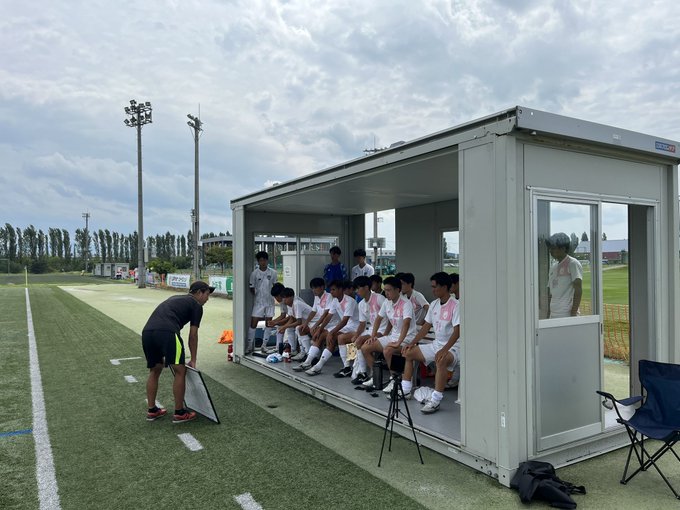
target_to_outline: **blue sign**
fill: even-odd
[[[674,145],[662,142],[656,141],[655,144],[655,148],[658,150],[666,151],[667,152],[676,153],[676,146]]]

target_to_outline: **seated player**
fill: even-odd
[[[382,286],[383,282],[382,276],[375,274],[370,277],[369,277],[371,284],[371,291],[378,294],[385,296]]]
[[[358,304],[354,296],[354,287],[352,282],[346,281],[342,282],[338,281],[334,281],[331,285],[331,293],[334,298],[332,305],[331,312],[335,313],[340,319],[334,327],[327,332],[326,339],[326,347],[323,352],[319,361],[305,372],[309,375],[316,375],[320,373],[324,365],[332,356],[338,342],[338,335],[356,331],[359,323],[358,312]],[[342,345],[339,350],[343,365],[347,363],[347,349],[346,345]]]
[[[348,344],[354,344],[357,351],[353,369],[349,367],[349,363],[343,360],[343,369],[334,375],[338,377],[345,377],[352,375],[352,384],[359,385],[369,379],[372,367],[367,367],[361,348],[363,344],[371,335],[374,322],[384,301],[385,297],[372,291],[370,277],[360,276],[353,281],[357,293],[361,300],[358,305],[359,311],[359,323],[356,331],[339,335],[338,340],[341,349]],[[383,321],[377,335],[382,337],[387,326],[388,321]]]
[[[251,353],[254,349],[254,342],[256,329],[259,322],[263,320],[266,322],[272,319],[274,312],[274,300],[271,294],[271,290],[273,286],[277,281],[277,274],[275,270],[268,267],[268,255],[266,251],[261,251],[256,254],[256,258],[258,265],[252,272],[249,279],[249,286],[251,294],[254,296],[254,301],[251,316],[251,321],[247,339],[246,349],[246,353]],[[266,350],[266,339],[269,338],[270,332],[269,328],[265,327],[263,339],[262,350]]]
[[[344,295],[341,280],[337,280],[331,283],[331,299],[325,299],[322,306],[320,298],[319,307],[323,306],[323,311],[315,326],[310,329],[311,335],[311,344],[308,355],[302,363],[292,369],[295,371],[307,371],[314,365],[320,356],[321,352],[321,347],[326,342],[328,333],[336,326],[340,319],[336,312],[333,303],[336,300],[342,300]]]
[[[324,314],[326,304],[333,298],[329,293],[325,291],[325,284],[323,279],[318,277],[311,280],[309,286],[314,296],[314,301],[309,311],[302,305],[299,305],[296,309],[294,306],[294,312],[296,319],[300,320],[300,324],[295,329],[300,345],[299,353],[291,358],[292,361],[304,361],[306,358],[311,346],[311,331],[317,324],[319,320]],[[307,304],[302,300],[305,305]]]
[[[391,359],[391,353],[401,349],[412,341],[416,334],[416,328],[412,304],[401,292],[401,281],[395,277],[389,277],[384,280],[384,289],[386,297],[374,322],[371,337],[364,342],[361,350],[368,366],[373,366],[375,352],[382,352],[389,366]],[[382,321],[389,321],[383,336],[378,335]],[[368,379],[362,386],[368,388],[372,387],[372,380]]]
[[[279,346],[283,341],[284,331],[279,331],[279,327],[285,324],[289,321],[288,313],[288,309],[283,300],[283,296],[282,294],[285,288],[283,284],[277,282],[272,288],[271,293],[275,302],[280,306],[280,313],[277,317],[266,322],[266,326],[276,329],[276,345],[270,348],[266,347],[269,338],[264,339],[261,350],[263,354],[269,354],[279,352]]]
[[[439,410],[447,380],[448,373],[453,371],[459,358],[460,340],[460,326],[458,301],[450,294],[451,282],[450,276],[442,272],[430,276],[433,293],[436,299],[431,303],[424,323],[415,338],[413,343],[404,349],[404,354],[406,361],[402,384],[403,394],[409,398],[412,390],[413,361],[418,361],[426,365],[432,362],[436,362],[435,389],[430,399],[423,403],[421,413],[430,414]],[[436,336],[432,343],[423,345],[417,345],[427,334],[432,326]]]
[[[449,275],[451,279],[451,294],[453,294],[457,300],[460,300],[460,291],[459,274],[454,272]]]
[[[396,277],[400,279],[402,283],[402,292],[411,302],[413,306],[416,325],[422,325],[429,306],[428,302],[424,295],[418,291],[414,289],[415,281],[415,276],[411,273],[397,273]]]
[[[286,322],[279,326],[278,332],[283,334],[285,338],[289,339],[288,343],[283,345],[285,351],[286,345],[290,345],[290,356],[292,358],[298,354],[298,339],[296,333],[297,328],[301,325],[304,319],[308,319],[308,316],[314,314],[312,308],[303,300],[299,297],[295,296],[295,291],[291,288],[285,288],[281,294],[283,302],[286,305],[288,313]]]

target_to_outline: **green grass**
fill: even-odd
[[[152,423],[145,422],[144,383],[147,371],[143,359],[112,366],[109,359],[142,355],[139,335],[56,287],[36,287],[30,293],[51,437],[62,508],[150,508],[188,504],[193,508],[239,508],[232,496],[248,492],[265,508],[333,508],[345,500],[344,495],[363,494],[361,499],[349,498],[342,508],[424,508],[369,473],[210,378],[206,380],[223,423],[219,426],[202,418],[191,424],[173,425],[168,417]],[[1,463],[12,476],[3,479],[0,507],[36,508],[32,459],[29,448],[19,466]],[[18,354],[11,371],[20,382],[12,399],[19,402],[11,427],[25,427],[30,423],[30,391],[24,380],[27,376],[27,356]],[[17,316],[10,331],[15,351],[26,352],[25,331],[19,330],[23,291],[5,288],[0,295],[9,296]],[[206,449],[190,453],[176,437],[180,432],[190,432]],[[161,379],[160,403],[171,404],[170,376],[166,372]],[[7,438],[0,439],[2,458],[13,459]],[[130,385],[123,376],[133,375],[141,382]],[[10,505],[4,505],[4,498],[17,493]],[[333,434],[333,423],[326,423],[328,434]],[[21,436],[27,444],[33,445],[31,436]],[[3,389],[9,374],[0,375]]]
[[[5,289],[0,294],[0,360],[2,360],[2,372],[0,372],[0,409],[4,410],[0,416],[0,433],[15,432],[32,428],[32,409],[27,336],[27,325],[24,289]],[[0,437],[0,508],[12,508],[16,507],[37,508],[38,504],[35,477],[35,454],[33,437],[29,435]]]
[[[629,287],[628,266],[624,266],[605,270],[602,273],[603,297],[603,302],[607,304],[629,304]],[[591,271],[585,270],[583,276],[583,292],[584,300],[590,301],[591,291]]]
[[[81,276],[80,273],[57,273],[35,274],[28,273],[28,282],[29,286],[44,285],[80,285],[110,283],[125,284],[129,283],[101,277],[95,277],[89,274]],[[26,274],[8,274],[4,273],[0,275],[0,286],[20,286],[24,287],[26,282]]]

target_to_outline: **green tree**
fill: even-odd
[[[224,272],[224,268],[226,264],[230,265],[232,264],[233,256],[232,249],[224,247],[216,246],[207,250],[205,256],[208,264],[219,264],[222,272]]]
[[[168,261],[156,258],[149,261],[149,269],[161,275],[167,275],[168,273],[172,273],[177,270],[172,263]]]

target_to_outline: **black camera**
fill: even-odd
[[[395,354],[391,358],[390,367],[389,367],[391,371],[397,374],[403,374],[405,367],[405,361],[406,363],[405,357]]]

